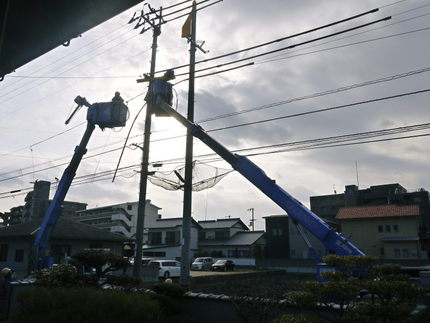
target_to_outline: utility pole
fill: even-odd
[[[140,177],[140,183],[138,207],[136,229],[136,237],[135,258],[133,272],[134,277],[139,278],[141,277],[142,260],[142,252],[144,232],[144,223],[146,202],[147,184],[149,157],[149,152],[151,129],[151,123],[152,111],[147,106],[144,128],[144,134],[142,151],[142,159]],[[161,33],[162,13],[162,9],[160,6],[159,17],[158,15],[159,20],[158,24],[155,24],[153,19],[152,22],[147,16],[143,15],[141,17],[152,27],[153,32],[152,50],[150,72],[150,78],[153,78],[155,73],[156,59],[156,54],[158,37]]]
[[[180,285],[186,288],[189,288],[190,280],[190,239],[191,223],[192,201],[192,177],[193,145],[193,137],[189,128],[187,131],[186,144],[185,167],[184,197],[183,206],[182,244],[181,257]],[[194,91],[195,69],[196,36],[196,3],[194,0],[191,13],[191,34],[189,39],[190,43],[189,87],[188,92],[188,100],[187,119],[194,123]]]
[[[251,216],[250,225],[252,229],[253,232],[254,230],[254,225],[255,221],[254,214],[254,208],[250,208],[247,210],[251,212]]]

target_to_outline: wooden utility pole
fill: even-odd
[[[147,184],[149,157],[149,152],[151,129],[151,123],[152,111],[147,106],[144,128],[144,134],[142,151],[142,159],[140,177],[140,186],[139,193],[138,210],[136,228],[136,237],[135,258],[133,272],[134,277],[139,278],[141,277],[142,260],[142,252],[144,232],[144,223],[146,202]],[[153,32],[152,53],[151,58],[150,77],[153,78],[155,73],[157,45],[158,37],[161,33],[162,12],[162,8],[160,8],[159,15],[159,23],[155,24],[145,16],[141,16],[147,23],[151,25]]]
[[[193,150],[193,136],[188,128],[187,133],[186,144],[185,167],[183,213],[182,238],[181,261],[180,285],[188,288],[190,281],[190,238],[191,224],[192,202],[192,192]],[[190,52],[189,79],[188,100],[187,119],[194,123],[194,91],[195,69],[196,36],[196,2],[194,0],[192,8],[191,21]]]

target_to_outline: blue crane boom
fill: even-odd
[[[193,136],[199,139],[226,161],[237,171],[279,206],[286,211],[293,221],[300,224],[316,237],[332,253],[343,256],[354,255],[363,255],[365,254],[349,241],[338,233],[320,218],[302,204],[282,188],[259,167],[246,157],[231,152],[220,143],[213,138],[200,126],[191,122],[171,107],[171,102],[166,100],[169,89],[168,82],[163,80],[158,80],[153,82],[150,87],[151,95],[151,100],[148,100],[155,114],[159,110],[175,118],[184,126],[188,129]],[[321,262],[321,258],[316,255],[315,250],[311,250],[318,262]]]
[[[66,122],[66,125],[81,106],[88,106],[87,119],[87,127],[79,145],[75,149],[74,154],[68,166],[64,171],[62,176],[58,184],[56,192],[46,212],[43,220],[38,230],[33,244],[33,248],[30,260],[30,266],[32,270],[35,270],[52,266],[53,262],[53,257],[47,253],[47,246],[53,231],[62,212],[62,206],[68,191],[74,178],[79,165],[83,157],[87,151],[86,147],[93,132],[97,124],[102,129],[106,128],[121,127],[125,126],[126,121],[128,114],[128,109],[117,91],[115,97],[109,102],[89,104],[85,98],[79,96],[74,100],[78,105]]]

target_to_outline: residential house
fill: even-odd
[[[145,227],[144,237],[143,254],[144,257],[148,257],[180,260],[182,242],[182,226],[183,218],[164,218],[166,219],[158,218],[156,219],[152,218]],[[192,218],[190,229],[190,254],[192,258],[194,253],[198,251],[198,232],[202,227]]]
[[[382,259],[427,259],[426,252],[423,251],[419,236],[420,222],[420,205],[379,205],[377,206],[369,206],[349,207],[341,208],[336,215],[336,219],[341,222],[342,234],[367,255],[378,257]]]
[[[122,255],[124,242],[130,241],[126,237],[95,228],[91,226],[77,222],[67,218],[60,217],[53,231],[47,247],[51,252],[56,263],[61,263],[66,257],[90,248],[107,249],[119,255]],[[27,222],[0,228],[0,268],[9,267],[17,271],[27,271],[29,264],[29,258],[35,237],[40,226],[42,218]]]
[[[249,228],[242,222],[240,218],[226,218],[228,219],[206,220],[202,221],[198,221],[202,228],[199,232],[199,241],[218,240],[227,240],[231,238],[235,233],[249,230]]]
[[[82,223],[88,224],[114,233],[118,233],[128,237],[135,237],[136,233],[138,206],[138,202],[127,202],[118,204],[94,208],[93,208],[75,212],[73,219]],[[157,212],[161,209],[150,202],[150,200],[146,200],[145,208],[144,227],[147,228],[148,224],[153,222],[161,216]]]
[[[198,256],[211,256],[217,258],[232,258],[237,265],[255,265],[255,258],[261,256],[264,252],[265,241],[264,236],[264,231],[249,231],[249,228],[238,218],[223,219],[203,221],[197,222],[201,225],[202,229],[199,233],[199,251]]]

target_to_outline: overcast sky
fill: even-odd
[[[429,55],[430,1],[408,0],[355,1],[265,0],[226,0],[197,13],[197,39],[205,42],[204,47],[209,53],[196,52],[196,58],[200,60],[260,44],[337,21],[376,8],[380,11],[342,24],[207,63],[196,65],[198,69],[254,55],[321,37],[392,15],[392,19],[322,40],[217,69],[221,70],[249,62],[255,65],[216,75],[196,79],[195,117],[197,121],[289,100],[293,102],[201,123],[207,130],[404,94],[408,95],[332,110],[212,132],[213,136],[231,150],[242,149],[430,123],[428,110],[429,92],[407,94],[430,88]],[[121,150],[103,153],[122,146],[132,121],[143,104],[143,96],[134,97],[145,91],[146,84],[136,84],[136,78],[150,70],[151,31],[141,34],[126,22],[143,6],[138,5],[71,41],[70,47],[60,47],[18,69],[0,84],[0,198],[0,212],[24,203],[24,195],[6,194],[12,190],[31,188],[35,180],[56,181],[66,166],[52,167],[68,162],[85,129],[85,110],[80,111],[68,126],[64,122],[75,105],[73,101],[77,95],[85,96],[90,103],[109,101],[117,90],[129,104],[130,118],[126,128],[114,130],[96,130],[88,146],[87,156],[97,155],[82,162],[76,176],[94,175],[91,183],[72,186],[66,200],[88,203],[89,208],[138,200],[139,182],[137,167],[121,172],[113,184],[109,177],[98,178],[100,172],[114,170]],[[399,183],[411,191],[421,188],[430,189],[429,162],[430,137],[417,135],[428,134],[429,129],[367,139],[374,140],[408,136],[413,138],[318,149],[276,152],[293,146],[254,150],[246,153],[272,152],[249,157],[287,191],[308,206],[310,196],[343,193],[345,185],[358,184],[360,188],[389,183]],[[248,225],[253,207],[257,220],[255,229],[264,229],[264,216],[285,213],[234,171],[211,189],[193,193],[193,216],[196,220],[239,217]],[[163,25],[158,47],[157,70],[188,63],[189,45],[180,35],[183,18]],[[182,138],[155,141],[151,144],[150,162],[165,161],[160,171],[167,172],[182,166],[186,141]],[[148,184],[147,198],[160,207],[163,217],[182,217],[183,191],[170,191]],[[177,136],[185,133],[183,128],[169,118],[153,118],[153,140]],[[188,82],[182,82],[175,86],[178,98],[177,111],[186,114]],[[140,164],[141,149],[126,149],[120,167]],[[141,142],[145,114],[143,110],[132,130],[129,144]],[[196,139],[193,150],[196,156],[212,152]],[[225,162],[207,160],[208,164],[215,167],[230,168]],[[151,5],[156,8],[180,1],[152,1]],[[337,89],[344,90],[308,99],[304,97]],[[355,85],[384,78],[383,82],[361,86]],[[388,80],[390,76],[398,76],[409,72],[413,75]],[[176,74],[188,71],[180,68]],[[27,78],[40,76],[53,78]]]

